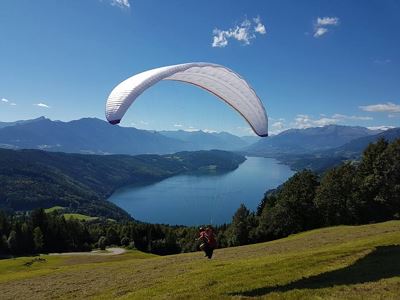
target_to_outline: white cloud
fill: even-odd
[[[319,119],[314,119],[308,115],[300,114],[299,113],[294,120],[293,124],[295,128],[297,128],[301,129],[313,127],[319,127],[338,123],[339,121],[338,119],[326,117],[323,117]]]
[[[261,18],[259,16],[255,18],[253,18],[253,20],[256,25],[254,28],[254,31],[260,34],[266,34],[266,30],[265,25],[264,26],[261,22]]]
[[[42,103],[38,103],[33,105],[44,108],[49,108],[51,107],[46,104]]]
[[[225,32],[218,29],[214,29],[213,34],[214,34],[213,39],[212,47],[224,47],[228,45],[228,42],[226,37]]]
[[[314,32],[313,36],[316,38],[318,38],[324,35],[329,31],[328,27],[336,26],[339,25],[339,18],[335,17],[324,17],[322,18],[318,17],[317,20],[314,25]]]
[[[395,126],[385,125],[381,125],[383,126],[375,126],[367,127],[368,129],[373,130],[381,130],[385,131],[389,129],[395,128]]]
[[[329,17],[319,18],[318,16],[317,21],[317,26],[335,25],[338,25],[339,23],[339,18],[335,17]]]
[[[396,113],[400,113],[400,105],[392,103],[393,102],[386,102],[388,103],[370,105],[362,106],[360,106],[360,110],[361,109],[364,111],[373,112],[377,112]]]
[[[363,122],[366,122],[374,120],[374,118],[370,116],[363,116],[351,115],[339,114],[337,113],[332,115],[320,114],[318,118],[307,114],[298,114],[292,121],[281,118],[274,118],[270,117],[269,120],[271,125],[269,129],[269,135],[275,135],[289,129],[304,129],[314,127],[321,127],[329,125],[345,125]],[[383,130],[388,129],[394,126],[377,126],[375,127],[367,127],[373,129],[379,129]],[[397,116],[400,116],[398,113]]]
[[[235,128],[240,132],[239,135],[253,136],[257,136],[256,135],[253,130],[252,130],[250,126],[239,126]]]
[[[298,114],[294,120],[291,125],[295,128],[304,129],[302,128],[319,127],[330,125],[343,123],[346,121],[366,121],[373,120],[373,118],[368,116],[357,116],[351,115],[351,116],[340,114],[334,114],[329,117],[324,115],[320,118],[316,119],[313,118],[308,115],[302,114]]]
[[[376,59],[372,62],[379,65],[385,65],[391,63],[391,59]]]
[[[129,0],[111,0],[111,5],[120,7],[121,8],[130,8],[130,4]]]
[[[184,126],[181,124],[175,124],[172,126],[180,128]]]
[[[324,34],[328,32],[328,29],[322,27],[320,28],[316,28],[313,36],[316,38],[317,38],[324,35]]]
[[[138,122],[143,125],[149,125],[149,122],[141,120]]]
[[[211,129],[203,129],[202,131],[206,133],[217,133],[218,131]]]
[[[334,114],[332,117],[332,118],[340,120],[363,120],[361,121],[373,120],[373,118],[368,116],[353,116],[355,115],[350,116],[341,114]]]
[[[272,125],[273,128],[279,130],[283,129],[284,127],[284,123],[281,121],[277,121],[279,122],[274,122]]]
[[[12,106],[16,106],[16,103],[12,102],[9,100],[5,98],[1,98],[1,103]]]
[[[252,40],[256,38],[256,34],[260,34],[262,35],[266,34],[265,26],[261,22],[260,16],[253,19],[253,23],[246,18],[241,24],[233,28],[229,28],[228,30],[222,30],[217,28],[213,30],[213,40],[212,47],[217,47],[222,48],[227,46],[229,42],[229,39],[234,39],[238,41],[244,45],[249,45]]]
[[[184,131],[191,132],[199,131],[200,130],[192,126],[187,127],[189,128],[184,129]]]

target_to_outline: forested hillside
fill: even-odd
[[[51,207],[57,205],[69,208],[73,211],[95,216],[104,216],[118,219],[123,218],[129,218],[127,213],[105,199],[117,188],[127,184],[140,184],[160,180],[183,172],[204,170],[225,171],[234,169],[246,159],[242,156],[224,151],[212,151],[182,152],[171,155],[141,155],[137,156],[119,155],[102,156],[46,152],[35,150],[23,150],[19,151],[0,149],[0,206],[7,209],[20,210],[29,210],[40,207]]]
[[[336,225],[352,225],[367,224],[396,219],[400,219],[400,139],[390,143],[382,139],[366,148],[360,161],[345,163],[329,170],[322,177],[308,170],[298,172],[275,191],[267,193],[260,203],[257,212],[252,212],[242,204],[233,216],[231,224],[215,227],[219,248],[250,244],[276,239],[307,230]],[[198,245],[194,239],[198,231],[196,227],[173,226],[132,222],[112,222],[104,220],[81,222],[77,220],[66,220],[63,215],[64,211],[56,211],[47,214],[42,210],[37,210],[29,214],[5,215],[0,216],[0,247],[5,254],[35,253],[40,250],[51,251],[81,250],[112,245],[133,246],[143,251],[159,254],[167,254],[196,251]],[[233,155],[228,156],[223,151],[197,153],[178,153],[173,156],[162,157],[154,156],[141,156],[131,159],[138,159],[142,162],[155,159],[165,164],[165,169],[179,172],[180,168],[202,170],[206,165],[211,166],[217,161],[221,161],[220,155],[226,158],[225,167],[232,167],[244,158]],[[87,167],[97,169],[86,160],[85,160]],[[183,165],[172,164],[176,160],[180,161]],[[39,241],[35,243],[35,235]],[[91,205],[98,203],[94,200]]]

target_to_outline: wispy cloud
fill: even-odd
[[[314,32],[313,36],[316,38],[318,38],[324,35],[329,31],[329,27],[335,26],[339,25],[339,18],[335,17],[325,17],[321,18],[319,16],[314,24]]]
[[[189,128],[184,129],[184,131],[191,132],[198,131],[200,130],[192,126],[187,127]]]
[[[335,17],[328,17],[320,18],[318,17],[316,22],[317,26],[337,25],[339,24],[339,18]]]
[[[264,24],[262,24],[261,19],[258,15],[255,19],[254,17],[253,20],[255,24],[254,31],[260,34],[266,34],[266,29]]]
[[[395,126],[386,125],[382,125],[380,126],[373,126],[367,127],[368,129],[373,130],[381,130],[385,131],[389,129],[395,128]]]
[[[369,116],[356,116],[352,115],[334,114],[331,117],[323,115],[323,116],[319,118],[314,118],[308,115],[302,114],[297,115],[292,124],[295,128],[300,128],[319,127],[323,126],[343,123],[347,121],[369,121],[374,119]]]
[[[274,129],[275,130],[280,130],[284,129],[285,125],[284,126],[284,122],[280,121],[276,122],[275,121],[272,125],[272,126]]]
[[[360,106],[360,109],[364,111],[372,112],[376,112],[395,113],[400,113],[400,105],[392,103],[393,102],[388,102],[386,103],[376,104],[372,105]]]
[[[238,25],[233,28],[229,28],[228,30],[223,30],[216,28],[213,31],[213,40],[212,47],[217,47],[222,48],[227,46],[231,38],[238,41],[243,45],[249,45],[253,39],[255,39],[257,34],[261,35],[265,35],[267,33],[264,23],[263,25],[261,19],[259,16],[251,20],[247,19],[247,18]]]
[[[219,132],[213,129],[206,129],[208,128],[204,129],[201,131],[208,133],[216,133]]]
[[[277,134],[283,131],[291,128],[298,129],[303,129],[313,127],[320,127],[330,125],[341,124],[345,124],[352,121],[370,121],[374,119],[369,116],[361,116],[338,114],[334,114],[329,116],[322,114],[318,117],[314,117],[307,114],[299,114],[291,121],[286,122],[283,118],[277,119],[269,118],[271,121],[274,120],[270,128],[270,134]]]
[[[372,63],[379,65],[385,65],[391,63],[391,59],[376,59],[372,61],[374,62]]]
[[[181,124],[175,124],[172,126],[179,128],[183,127],[183,125]]]
[[[328,29],[322,27],[320,28],[316,28],[313,36],[316,38],[317,38],[323,35],[328,32]]]
[[[314,119],[310,116],[305,114],[300,114],[295,117],[293,124],[292,122],[292,124],[294,128],[302,129],[312,127],[317,127],[329,125],[338,123],[339,121],[338,120],[334,118],[324,117],[318,119]]]
[[[364,121],[373,120],[373,118],[369,116],[357,116],[351,115],[351,116],[340,114],[335,114],[331,117],[333,118],[340,121],[347,120],[359,120]]]
[[[50,108],[50,106],[44,103],[38,103],[33,105],[44,108]]]
[[[125,9],[130,8],[130,4],[129,0],[110,0],[111,5],[121,7],[119,8],[123,8]]]
[[[5,98],[1,98],[1,103],[12,106],[16,106],[16,103],[13,102],[8,99]]]

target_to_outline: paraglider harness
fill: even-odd
[[[201,243],[199,247],[201,250],[205,252],[205,256],[211,259],[213,252],[216,247],[216,242],[213,231],[211,228],[203,229],[201,226],[200,231],[200,236],[198,239]]]

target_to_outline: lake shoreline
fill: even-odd
[[[246,160],[235,169],[227,172],[186,172],[155,182],[148,182],[138,185],[128,185],[116,190],[107,200],[111,202],[128,212],[134,219],[149,223],[189,226],[203,224],[219,224],[230,223],[231,217],[242,202],[251,210],[255,210],[265,193],[269,190],[277,187],[295,173],[286,165],[273,158],[246,156]]]

